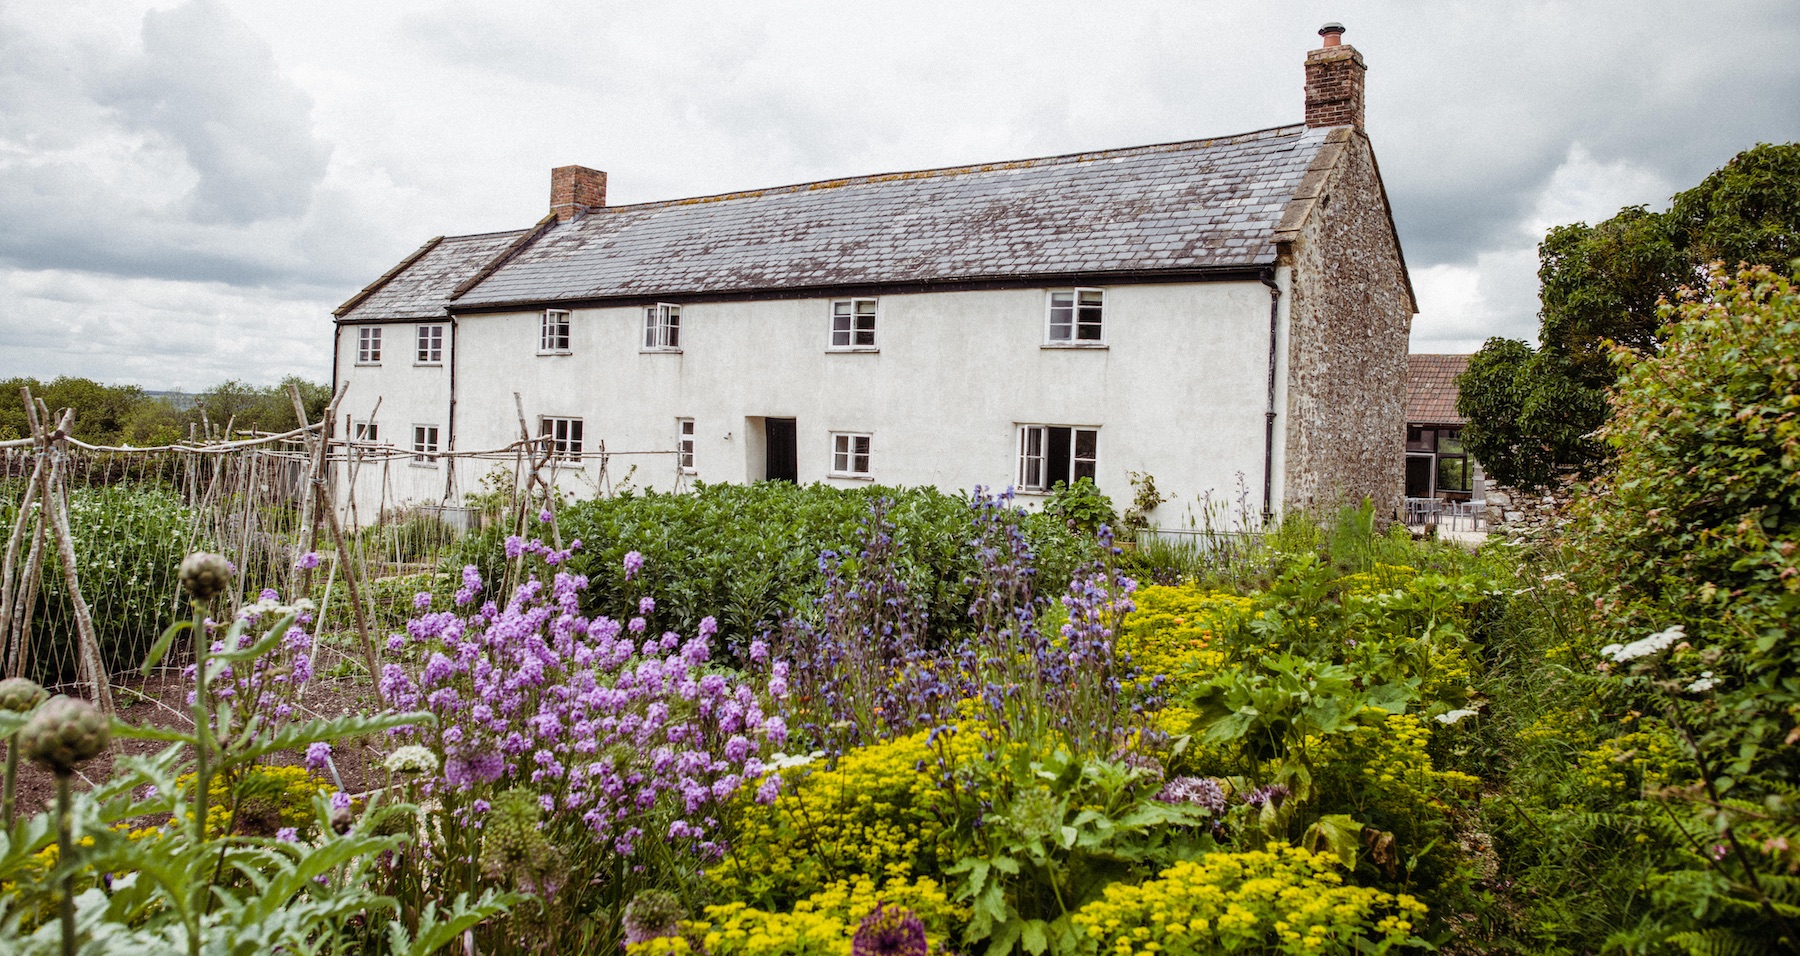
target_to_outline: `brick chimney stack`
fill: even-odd
[[[606,201],[606,173],[579,165],[557,167],[552,170],[550,212],[560,221],[567,221],[588,209],[605,207]]]
[[[1366,64],[1354,47],[1342,44],[1343,24],[1326,23],[1318,32],[1323,38],[1323,46],[1307,54],[1305,65],[1305,120],[1308,127],[1352,126],[1360,130],[1364,125],[1364,92]]]

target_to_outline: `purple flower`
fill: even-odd
[[[648,615],[654,611],[656,603],[653,597],[645,596],[639,599],[638,608],[639,614],[644,615]]]
[[[352,800],[349,794],[341,790],[333,792],[330,798],[330,807],[334,810],[349,810],[352,804]]]
[[[628,623],[628,629],[634,633],[644,633],[647,627],[647,621],[642,617],[632,617]]]
[[[627,582],[633,579],[643,566],[643,556],[635,550],[626,553],[623,560],[623,565]]]
[[[305,570],[309,570],[317,568],[320,563],[320,556],[315,552],[306,552],[299,557],[296,562],[296,567]]]
[[[432,596],[429,592],[421,591],[416,594],[413,600],[414,608],[421,610],[429,608],[432,601]]]
[[[329,763],[332,755],[332,747],[328,742],[318,741],[310,744],[307,748],[304,763],[307,769],[313,771],[323,771]]]
[[[540,522],[547,523],[551,521],[553,516],[551,511],[548,509],[544,509],[538,515]]]
[[[771,774],[763,779],[756,792],[755,800],[759,804],[766,805],[774,803],[779,796],[783,778],[778,774]]]
[[[927,956],[929,946],[924,925],[914,912],[903,907],[890,907],[880,903],[861,921],[852,939],[851,956]]]
[[[282,827],[277,830],[276,839],[283,842],[287,842],[291,843],[298,842],[298,836],[297,829],[293,827]]]
[[[1181,776],[1169,780],[1157,795],[1155,799],[1168,803],[1184,803],[1203,807],[1216,814],[1224,811],[1226,801],[1223,789],[1214,780],[1193,776]]]
[[[753,662],[760,663],[767,660],[769,652],[768,643],[760,638],[751,641],[748,651],[748,657]]]
[[[265,588],[260,591],[259,596],[259,601],[265,601],[278,602],[280,598],[279,592],[273,589]]]
[[[521,556],[526,549],[525,541],[517,535],[509,535],[505,540],[504,546],[506,555],[508,559],[515,559]]]
[[[724,748],[724,756],[729,762],[741,764],[750,755],[753,746],[748,738],[741,735],[734,735],[727,742]]]

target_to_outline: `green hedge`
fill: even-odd
[[[932,635],[940,638],[965,625],[970,591],[967,581],[979,567],[970,500],[929,488],[876,487],[849,489],[770,482],[750,485],[701,485],[688,494],[633,493],[571,505],[558,512],[558,524],[565,542],[580,539],[583,545],[567,566],[591,579],[583,610],[621,618],[632,616],[639,596],[654,596],[658,606],[650,621],[653,632],[668,629],[691,635],[704,615],[717,617],[722,635],[739,641],[775,626],[784,611],[807,608],[822,588],[820,553],[831,550],[855,558],[859,530],[878,497],[892,501],[887,516],[900,547],[902,572],[915,594],[927,595]],[[1061,592],[1074,568],[1092,553],[1093,540],[1072,534],[1062,522],[1040,514],[1026,514],[1020,519],[1038,560],[1040,582],[1051,594]],[[465,537],[454,555],[458,564],[477,564],[491,586],[503,574],[502,544],[510,529],[492,528]],[[630,550],[643,554],[645,567],[635,582],[625,582],[622,561]],[[547,536],[535,517],[533,531]]]

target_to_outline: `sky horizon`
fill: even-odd
[[[1536,331],[1536,243],[1550,225],[1603,219],[1630,205],[1665,208],[1669,198],[1755,143],[1800,140],[1800,70],[1789,55],[1800,29],[1785,2],[1536,2],[1511,5],[1278,2],[1246,8],[1120,1],[1103,10],[1079,2],[569,4],[319,0],[303,7],[234,0],[74,0],[56,7],[0,1],[0,377],[71,375],[193,393],[230,378],[266,385],[292,373],[322,382],[330,376],[331,310],[431,237],[521,228],[545,214],[550,167],[576,163],[608,171],[611,204],[673,199],[834,178],[1231,135],[1301,121],[1303,59],[1323,21],[1341,20],[1368,63],[1367,122],[1419,300],[1413,351],[1470,351],[1491,335],[1531,339]]]

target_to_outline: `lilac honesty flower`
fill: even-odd
[[[391,652],[397,653],[403,650],[406,642],[405,635],[396,633],[389,636],[386,642],[387,649]]]
[[[332,755],[332,747],[328,742],[318,741],[309,745],[306,750],[304,763],[307,769],[313,771],[320,771],[325,769],[329,763]]]
[[[423,610],[429,608],[432,602],[432,595],[426,591],[421,591],[414,595],[413,604],[416,609]]]
[[[639,614],[643,615],[647,615],[653,612],[656,606],[654,598],[649,596],[645,596],[639,599],[638,608]]]
[[[547,523],[551,521],[553,517],[552,512],[548,509],[543,509],[538,516],[540,522]]]
[[[279,602],[280,598],[279,592],[273,589],[265,588],[260,591],[259,596],[259,601],[275,602]]]
[[[752,662],[761,663],[767,660],[769,653],[768,643],[760,638],[751,640],[748,650],[748,657]]]
[[[526,550],[526,541],[517,535],[509,535],[505,540],[504,546],[507,559],[515,559],[521,556]]]
[[[643,634],[647,627],[647,621],[642,617],[632,617],[628,623],[628,629],[634,633]]]
[[[351,796],[345,792],[340,790],[332,793],[330,800],[330,806],[332,810],[347,810],[351,808],[352,802]]]
[[[755,799],[758,804],[767,805],[774,803],[779,796],[783,778],[778,774],[771,774],[763,779],[756,792]]]
[[[623,560],[623,565],[627,581],[632,580],[641,569],[643,565],[643,556],[635,550],[626,553]]]
[[[294,843],[298,842],[298,836],[297,829],[293,827],[282,827],[277,830],[276,835],[276,839],[283,842]]]
[[[320,563],[320,556],[315,552],[310,551],[301,555],[296,562],[296,567],[300,569],[309,570],[317,568]]]

